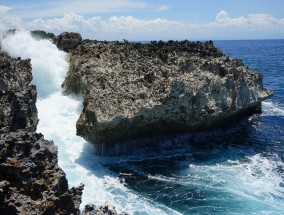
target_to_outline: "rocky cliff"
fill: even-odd
[[[274,94],[262,86],[262,75],[246,67],[241,60],[231,58],[223,54],[219,49],[214,46],[212,41],[202,43],[186,41],[151,42],[146,44],[125,42],[105,42],[85,40],[70,51],[70,68],[63,85],[65,92],[70,93],[82,94],[84,98],[84,109],[77,123],[77,134],[83,137],[88,141],[97,145],[116,145],[122,142],[129,141],[152,136],[200,131],[212,129],[229,124],[240,118],[260,111],[261,102]]]
[[[28,86],[32,79],[31,64],[29,59],[25,60],[17,59],[13,59],[8,56],[4,53],[0,52],[0,97],[1,100],[0,105],[0,127],[7,127],[11,130],[24,129],[35,132],[38,120],[37,115],[37,110],[35,104],[37,95],[35,86]]]
[[[68,183],[65,174],[58,165],[57,154],[57,148],[52,141],[44,140],[43,135],[39,134],[35,132],[38,121],[36,105],[36,87],[30,84],[32,79],[31,64],[29,59],[24,60],[11,58],[5,52],[0,52],[0,146],[0,214],[80,214],[79,208],[83,186],[68,190]]]
[[[83,189],[83,185],[76,188],[68,189],[68,183],[64,172],[58,165],[57,148],[52,141],[44,140],[43,135],[35,132],[38,121],[36,105],[36,87],[30,84],[32,79],[31,64],[29,59],[24,60],[11,58],[5,53],[0,50],[0,215],[24,214],[35,215],[43,214],[47,215],[62,214],[81,214],[79,209]],[[108,203],[103,207],[97,207],[88,204],[82,214],[109,214],[116,215],[114,207]]]

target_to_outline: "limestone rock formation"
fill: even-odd
[[[73,188],[69,190],[67,180],[63,171],[58,165],[57,154],[57,148],[52,141],[43,140],[43,135],[35,133],[38,120],[37,111],[35,104],[36,100],[36,87],[30,84],[32,77],[30,59],[24,60],[11,58],[6,53],[0,52],[0,214],[6,215],[21,214],[80,214],[79,208],[83,187]]]
[[[84,98],[84,109],[77,123],[77,134],[83,137],[88,141],[95,144],[116,145],[121,142],[152,136],[207,130],[230,123],[239,118],[260,111],[261,102],[274,94],[263,87],[261,74],[251,70],[243,64],[241,60],[231,58],[225,55],[209,41],[204,43],[185,41],[152,42],[148,44],[121,42],[103,42],[86,40],[70,52],[70,67],[63,86],[66,93],[73,93],[82,94]]]
[[[104,206],[102,206],[98,207],[92,204],[90,204],[86,205],[82,213],[82,215],[118,215],[118,213],[116,212],[115,208],[111,203],[107,202],[106,202]],[[119,214],[120,215],[126,215],[128,214],[123,212]]]
[[[28,84],[32,81],[31,65],[30,60],[13,59],[4,53],[0,52],[0,98],[0,127],[4,127],[8,126],[12,130],[22,129],[26,128],[31,131],[35,131],[37,124],[38,120],[37,115],[37,110],[35,104],[37,95],[35,86],[31,86]]]
[[[64,173],[57,163],[57,147],[50,141],[44,140],[42,135],[34,132],[30,132],[21,129],[14,132],[10,132],[5,129],[1,129],[0,132],[1,137],[0,144],[0,214],[75,214],[80,214],[79,207],[81,200],[83,186],[68,190],[68,184]]]
[[[58,165],[57,148],[52,141],[44,140],[43,135],[35,132],[38,121],[37,110],[35,105],[36,101],[36,87],[30,84],[32,77],[31,64],[29,59],[24,60],[11,58],[5,53],[0,50],[0,215],[7,215],[22,214],[37,215],[42,214],[47,215],[62,214],[80,214],[79,207],[84,186],[68,189],[68,183],[64,172]],[[95,207],[96,206],[88,207],[88,214],[106,214],[113,215],[117,214],[113,206]]]
[[[58,48],[67,52],[71,49],[73,49],[77,47],[82,41],[82,38],[80,34],[78,33],[73,33],[65,32],[53,38],[54,45],[55,44],[56,44]]]

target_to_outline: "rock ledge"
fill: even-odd
[[[274,94],[262,86],[262,75],[246,67],[241,60],[231,58],[223,54],[219,49],[214,46],[212,41],[202,43],[198,42],[183,41],[153,42],[146,44],[125,42],[105,42],[84,40],[75,48],[70,51],[70,68],[63,85],[65,92],[70,93],[82,94],[84,98],[84,109],[77,123],[77,134],[95,145],[116,145],[122,142],[135,140],[159,135],[183,133],[210,130],[229,124],[240,118],[260,111],[261,102]]]

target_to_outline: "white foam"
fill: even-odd
[[[39,97],[37,104],[39,119],[38,130],[36,131],[43,133],[46,139],[53,140],[58,147],[59,151],[59,164],[66,174],[70,186],[77,186],[82,182],[85,186],[82,199],[81,209],[86,204],[91,202],[102,206],[108,199],[113,203],[118,211],[126,211],[131,214],[135,213],[144,214],[179,214],[179,213],[165,206],[144,198],[126,188],[124,184],[115,176],[100,164],[92,153],[92,146],[76,135],[75,125],[82,108],[82,100],[78,98],[67,97],[62,94],[60,87],[68,68],[67,57],[65,53],[58,50],[50,41],[44,40],[36,40],[27,32],[18,32],[14,35],[11,35],[2,40],[3,49],[7,51],[10,55],[15,57],[30,58],[33,68],[33,83],[37,85]]]
[[[284,106],[280,104],[276,103],[272,101],[265,101],[263,102],[262,103],[262,113],[263,111],[262,115],[267,116],[284,116]]]
[[[66,60],[67,56],[66,53],[57,50],[56,46],[47,40],[36,40],[30,36],[28,32],[19,31],[14,35],[10,35],[5,38],[2,43],[3,49],[7,51],[11,56],[17,57],[19,56],[23,58],[31,58],[31,61],[33,69],[33,79],[32,83],[36,84],[37,86],[39,97],[44,97],[60,90],[60,86],[65,76],[68,67],[68,63]]]
[[[225,192],[234,193],[236,198],[251,200],[255,202],[259,202],[263,205],[270,205],[270,206],[284,211],[283,198],[284,200],[284,186],[283,188],[284,178],[278,170],[284,169],[284,163],[276,155],[269,157],[265,157],[260,154],[255,154],[257,155],[247,157],[242,161],[237,160],[235,161],[229,160],[223,163],[215,165],[189,165],[191,184],[197,183],[199,187],[206,187],[209,189],[219,189]]]
[[[33,39],[28,32],[17,32],[16,34],[5,38],[2,42],[2,47],[11,55],[15,57],[31,58],[34,79],[33,83],[37,85],[39,97],[37,104],[40,121],[38,127],[38,131],[43,133],[47,139],[53,140],[59,149],[59,164],[66,173],[70,186],[77,186],[81,183],[85,183],[85,187],[82,200],[82,206],[90,202],[100,205],[109,200],[114,203],[118,211],[126,211],[132,214],[136,213],[143,214],[179,214],[179,213],[167,207],[140,196],[127,188],[118,178],[101,165],[100,158],[96,157],[92,154],[92,147],[81,138],[76,136],[76,132],[75,125],[82,108],[82,103],[81,99],[64,96],[60,91],[60,86],[68,68],[67,55],[56,48],[50,41]],[[284,170],[283,162],[275,156],[267,157],[257,153],[256,155],[248,157],[243,161],[235,160],[229,160],[218,165],[197,165],[191,164],[189,167],[189,175],[186,179],[174,177],[165,177],[158,175],[148,176],[153,179],[177,183],[187,186],[196,184],[200,188],[216,189],[225,192],[229,192],[235,194],[236,198],[240,198],[259,202],[264,205],[269,205],[278,209],[284,211],[283,201],[284,195],[283,177],[276,169]],[[263,102],[263,115],[284,116],[284,109],[281,105],[268,101]]]

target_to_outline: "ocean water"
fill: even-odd
[[[2,47],[14,57],[31,58],[33,67],[34,84],[38,85],[39,96],[37,104],[40,121],[38,127],[38,132],[42,132],[46,139],[53,140],[58,147],[59,155],[59,165],[65,170],[70,186],[78,186],[81,182],[85,184],[82,207],[87,203],[103,204],[107,200],[113,203],[119,212],[126,211],[131,214],[251,214],[283,214],[284,208],[284,88],[284,40],[226,41],[214,41],[215,45],[231,56],[242,59],[247,66],[258,71],[264,75],[264,86],[276,92],[273,98],[263,102],[263,113],[243,120],[231,128],[229,132],[221,133],[195,141],[190,141],[183,137],[177,137],[169,143],[159,144],[154,148],[145,149],[143,153],[139,152],[127,156],[111,157],[95,156],[92,146],[76,135],[75,124],[82,108],[82,99],[63,95],[60,87],[68,68],[68,56],[48,41],[38,40],[33,39],[27,32],[19,32],[2,40]]]

